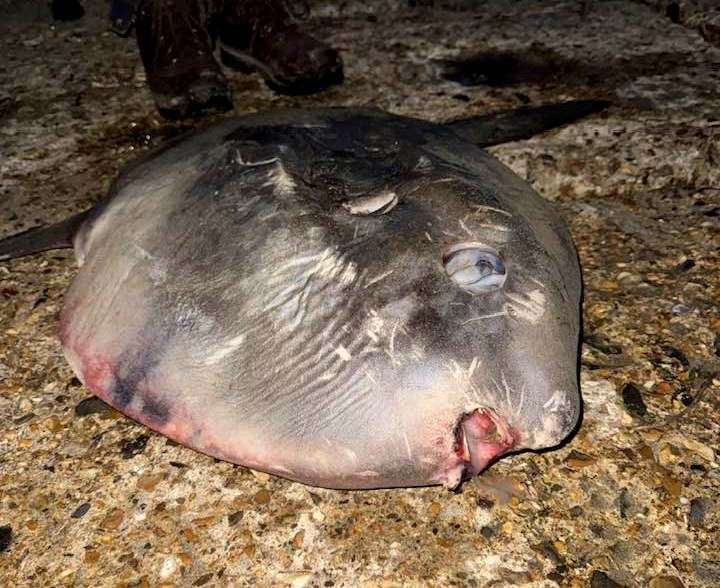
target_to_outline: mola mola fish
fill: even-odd
[[[554,207],[481,147],[525,137],[604,107],[598,102],[572,102],[438,124],[367,109],[290,110],[242,116],[174,141],[127,168],[96,207],[53,226],[37,228],[0,241],[0,260],[71,245],[80,268],[66,296],[58,330],[66,358],[86,388],[121,412],[180,443],[222,459],[312,485],[351,489],[442,484],[452,489],[507,452],[556,446],[575,428],[580,410],[577,370],[581,288],[580,268],[568,229]]]

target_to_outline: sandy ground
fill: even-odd
[[[438,121],[496,109],[572,98],[605,97],[614,101],[608,112],[529,141],[497,147],[494,152],[548,198],[558,201],[571,224],[586,281],[582,375],[585,415],[581,431],[562,450],[506,458],[455,495],[441,488],[363,492],[317,490],[210,459],[166,440],[119,414],[92,402],[65,362],[55,332],[63,295],[76,270],[71,253],[62,251],[0,264],[0,584],[6,586],[236,586],[251,585],[336,586],[454,585],[463,586],[648,586],[665,588],[720,585],[719,433],[720,347],[720,50],[695,22],[667,17],[667,2],[435,2],[443,7],[410,9],[403,3],[317,3],[311,26],[344,51],[347,79],[345,85],[314,97],[292,99],[275,96],[255,77],[232,75],[237,113],[290,105],[370,105]],[[145,86],[133,41],[107,33],[103,1],[87,2],[88,15],[77,23],[51,24],[44,2],[3,2],[0,9],[0,235],[60,219],[100,198],[121,166],[181,128],[158,119]],[[458,54],[499,52],[511,63],[498,85],[468,87],[442,80],[434,60]]]

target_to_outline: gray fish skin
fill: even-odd
[[[581,274],[570,234],[554,207],[498,161],[448,127],[367,109],[288,110],[230,120],[172,145],[128,170],[118,179],[108,198],[90,213],[73,239],[79,272],[68,293],[61,317],[61,340],[68,360],[88,389],[122,412],[179,442],[220,458],[316,486],[353,489],[441,484],[452,488],[507,452],[558,445],[575,428],[580,410],[577,370]]]

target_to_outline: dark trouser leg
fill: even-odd
[[[149,87],[161,114],[168,118],[179,118],[211,111],[225,111],[232,108],[231,94],[226,80],[212,54],[212,41],[208,32],[207,2],[203,0],[143,0],[138,8],[135,25],[136,36]]]

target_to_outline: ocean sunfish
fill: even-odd
[[[91,209],[50,227],[35,228],[0,242],[0,260],[60,247],[73,247],[80,269],[67,294],[60,319],[60,336],[67,359],[85,387],[121,412],[180,443],[222,459],[312,485],[351,489],[442,484],[452,489],[505,453],[556,446],[575,428],[581,408],[578,380],[581,274],[571,235],[552,204],[539,197],[530,186],[482,149],[488,145],[526,137],[605,107],[603,103],[578,101],[435,124],[370,109],[343,108],[276,111],[233,118],[170,143],[124,170],[106,198]]]

